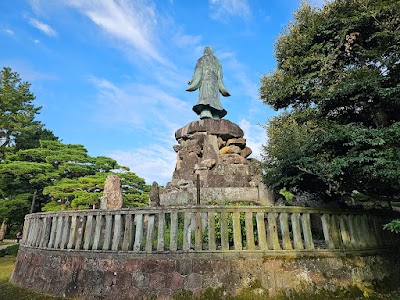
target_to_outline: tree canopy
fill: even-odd
[[[307,191],[329,200],[342,199],[357,192],[376,199],[400,199],[400,81],[400,19],[398,15],[400,2],[389,0],[337,0],[325,4],[321,9],[304,2],[294,15],[294,19],[276,42],[277,67],[273,73],[264,76],[261,80],[260,96],[263,102],[277,110],[285,109],[284,113],[270,121],[267,127],[269,142],[264,148],[265,182],[275,188],[288,188],[293,191]]]

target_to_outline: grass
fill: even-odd
[[[15,241],[11,241],[7,240],[9,241],[0,241],[0,246],[7,245],[15,243]]]

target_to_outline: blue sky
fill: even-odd
[[[176,160],[174,132],[199,117],[191,110],[197,101],[198,92],[186,93],[187,83],[191,78],[197,60],[202,54],[205,46],[212,46],[223,67],[225,85],[232,97],[221,97],[222,104],[228,113],[225,118],[241,126],[255,157],[259,156],[260,148],[266,141],[265,132],[261,125],[277,113],[260,102],[258,92],[261,75],[272,72],[276,64],[274,56],[274,42],[293,16],[293,12],[301,2],[296,0],[197,0],[0,0],[0,68],[7,66],[19,73],[23,81],[32,83],[31,90],[36,96],[35,104],[43,107],[37,119],[41,121],[66,143],[83,144],[92,156],[104,155],[114,158],[121,164],[129,167],[150,184],[155,180],[164,185],[171,179]]]

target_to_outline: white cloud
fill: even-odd
[[[251,10],[246,0],[209,0],[209,4],[210,14],[211,18],[224,22],[226,22],[227,16],[237,16],[244,19],[248,19],[251,15]]]
[[[38,29],[47,35],[51,37],[53,37],[57,36],[57,32],[49,25],[42,22],[33,18],[30,18],[29,21],[30,24],[34,27]]]
[[[111,37],[123,42],[135,48],[142,56],[153,59],[163,64],[170,64],[159,52],[155,46],[157,39],[155,31],[157,24],[157,16],[155,10],[155,6],[151,3],[145,0],[137,1],[119,0],[121,1],[107,0],[71,0],[64,3],[73,7],[86,16],[106,33]]]
[[[185,116],[191,114],[189,104],[169,94],[157,86],[136,83],[127,85],[120,87],[105,79],[93,77],[88,78],[98,89],[96,109],[95,113],[98,120],[102,120],[107,119],[109,125],[117,126],[129,124],[150,132],[154,135],[153,129],[157,127],[163,128],[160,134],[164,134],[165,130],[178,128],[180,121],[185,122]]]
[[[129,151],[125,151],[115,150],[107,155],[118,161],[118,163],[128,167],[139,176],[145,179],[147,184],[151,184],[153,181],[157,181],[161,185],[166,185],[166,183],[172,179],[172,174],[175,167],[176,159],[176,154],[172,149],[172,144],[170,148],[159,145],[148,145],[146,148],[136,149]]]

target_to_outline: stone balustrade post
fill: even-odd
[[[222,251],[228,251],[229,249],[229,245],[228,226],[228,213],[224,211],[222,211],[221,214],[220,225],[221,243],[221,247]]]
[[[191,245],[192,231],[193,223],[192,225],[193,217],[193,213],[191,212],[185,212],[184,215],[184,219],[183,238],[183,244],[182,246],[184,251],[186,251],[190,250]]]
[[[157,251],[164,251],[165,243],[165,230],[166,226],[165,222],[165,214],[166,213],[162,212],[158,214],[158,230],[157,247]]]
[[[197,251],[201,251],[202,249],[202,227],[203,229],[202,222],[202,218],[201,213],[197,211],[195,214],[195,250]]]
[[[146,235],[146,243],[145,250],[147,253],[151,253],[153,248],[154,233],[155,221],[155,216],[152,214],[148,216],[147,228]]]
[[[115,214],[114,217],[114,223],[112,239],[112,243],[111,250],[116,251],[118,251],[121,237],[122,225],[121,214]]]
[[[143,235],[143,228],[144,222],[143,218],[143,214],[137,214],[135,217],[136,229],[135,234],[135,238],[133,247],[133,251],[137,251],[137,252],[141,250]]]
[[[289,214],[285,212],[281,212],[279,217],[281,233],[282,237],[282,248],[285,250],[291,250],[293,249],[290,237],[289,224],[288,219],[289,221],[288,215]]]
[[[215,212],[213,211],[209,211],[207,215],[208,231],[208,249],[214,251],[216,250],[216,245],[215,226]]]
[[[233,231],[234,247],[236,251],[242,250],[242,237],[240,219],[240,214],[238,211],[234,211],[236,212],[233,212]]]
[[[293,213],[291,216],[292,226],[293,238],[294,244],[294,248],[298,250],[300,250],[304,249],[303,243],[301,235],[300,215],[300,213]]]
[[[314,249],[314,244],[312,234],[310,217],[310,213],[303,213],[301,217],[302,229],[304,237],[304,243],[305,249],[309,250],[310,249]]]
[[[57,222],[58,217],[57,216],[53,216],[52,218],[51,227],[50,237],[49,241],[48,248],[54,248],[54,244],[56,236]],[[69,246],[68,249],[71,249]],[[76,217],[75,218],[76,220]],[[70,235],[71,237],[71,234]]]
[[[102,232],[104,221],[104,216],[102,215],[97,215],[96,217],[96,221],[94,237],[92,248],[94,250],[98,250],[102,248],[101,241]]]
[[[177,251],[178,247],[178,213],[176,212],[172,212],[171,215],[170,235],[170,251]]]
[[[259,242],[259,246],[260,250],[268,250],[267,236],[266,232],[265,221],[265,213],[263,212],[258,212],[256,213],[257,231]]]
[[[269,212],[271,213],[268,213],[268,231],[267,238],[268,244],[270,249],[277,250],[281,250],[278,237],[277,225],[276,221],[277,217],[277,213],[273,212]]]
[[[253,213],[251,212],[246,211],[245,214],[245,220],[246,236],[247,250],[255,250],[254,234]]]

